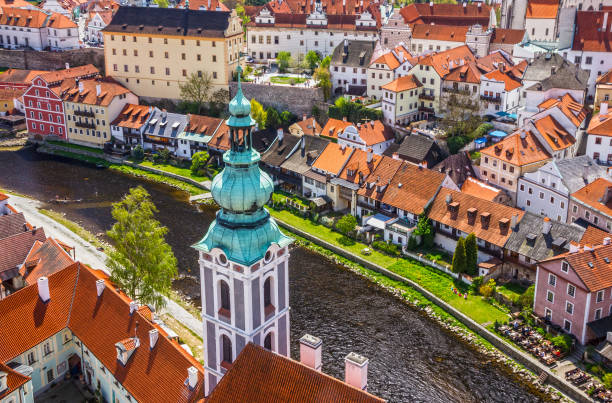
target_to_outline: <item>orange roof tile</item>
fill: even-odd
[[[571,146],[576,142],[575,138],[571,135],[550,115],[547,116],[536,120],[534,124],[536,128],[552,149],[554,151],[562,150]]]
[[[32,80],[37,76],[45,73],[48,71],[36,70],[9,69],[0,75],[0,82],[4,83],[23,84],[31,84]]]
[[[366,180],[365,185],[358,190],[358,195],[381,201],[388,184],[393,177],[402,165],[403,161],[399,159],[395,159],[383,155],[380,161],[372,173]]]
[[[0,263],[0,273],[9,270],[17,268],[24,263],[27,256],[36,241],[44,241],[46,238],[45,233],[43,228],[39,228],[9,236],[0,240]]]
[[[278,402],[300,402],[304,403],[325,402],[351,403],[383,402],[383,400],[321,372],[317,371],[289,358],[271,352],[249,342],[241,352],[230,369],[221,380],[205,402],[210,403],[247,402],[251,403]]]
[[[448,50],[427,55],[417,63],[419,64],[428,65],[433,67],[439,75],[441,77],[445,77],[454,68],[463,64],[476,61],[475,57],[470,49],[467,45],[463,45]]]
[[[382,86],[382,89],[388,90],[394,92],[400,92],[422,87],[421,82],[413,75],[405,75],[407,76],[402,76],[396,79],[389,83]]]
[[[45,240],[36,242],[25,259],[24,264],[19,271],[20,275],[24,278],[26,284],[34,284],[40,276],[48,276],[69,266],[75,263],[72,258],[52,237]]]
[[[455,4],[437,3],[432,5],[424,3],[415,3],[402,8],[400,13],[407,24],[428,24],[463,25],[470,26],[478,23],[484,26],[489,26],[490,6],[482,3],[474,4],[467,4],[464,8],[462,4]]]
[[[429,215],[430,219],[467,233],[475,233],[476,237],[500,247],[504,246],[512,231],[511,227],[512,216],[517,215],[517,223],[523,217],[524,211],[490,201],[468,194],[448,189],[442,188],[436,197],[431,208]]]
[[[77,83],[74,79],[69,79],[62,83],[62,98],[65,102],[69,102],[82,104],[93,105],[107,106],[118,96],[132,93],[126,88],[108,76],[102,79],[97,79],[81,80]],[[83,92],[79,91],[79,85],[83,83]],[[100,96],[97,95],[97,86],[100,85]],[[64,89],[66,84],[68,89]]]
[[[504,82],[505,86],[505,91],[511,91],[521,87],[521,83],[515,80],[508,75],[498,70],[493,71],[485,74],[484,76],[489,79],[501,82]]]
[[[63,69],[55,71],[45,72],[39,76],[50,84],[61,84],[64,80],[69,79],[93,77],[100,75],[99,70],[92,64],[85,65],[76,67],[72,67],[68,69]]]
[[[305,120],[303,119],[295,123],[300,129],[303,134],[308,135],[312,135],[316,136],[321,135],[323,129],[317,121],[313,118],[306,118]]]
[[[444,78],[445,81],[449,81],[466,83],[479,84],[482,72],[477,63],[473,62],[469,62],[460,67],[455,68],[447,74]]]
[[[427,205],[431,202],[440,188],[446,176],[445,174],[417,166],[408,162],[403,162],[392,178],[386,189],[382,198],[382,202],[413,214],[422,214]]]
[[[559,98],[551,98],[544,101],[537,106],[541,111],[546,110],[554,107],[558,107],[564,115],[568,117],[576,127],[580,126],[584,121],[589,113],[585,106],[574,100],[574,99],[570,94],[566,94]]]
[[[198,362],[175,343],[170,341],[161,330],[156,344],[152,349],[149,343],[149,330],[157,328],[138,311],[130,315],[129,298],[117,292],[104,274],[79,263],[74,264],[49,276],[50,301],[43,303],[39,297],[36,285],[26,287],[0,301],[0,315],[3,319],[0,329],[0,339],[4,341],[0,354],[0,362],[5,362],[12,359],[66,328],[70,329],[88,349],[112,374],[137,401],[159,401],[161,395],[166,402],[194,402],[202,397],[203,369]],[[141,344],[133,353],[128,363],[124,366],[118,361],[114,343],[135,336],[139,338]],[[185,383],[188,375],[187,370],[192,365],[199,371],[199,381],[195,389],[191,391]],[[97,279],[104,279],[106,286],[101,296],[97,296],[96,283]],[[14,337],[17,333],[26,337]]]
[[[585,245],[599,245],[603,244],[604,238],[608,237],[612,237],[611,234],[596,227],[591,225],[589,225],[586,229],[582,236],[580,240],[580,244]]]
[[[15,89],[3,88],[5,89],[0,89],[0,100],[12,100],[16,98],[19,98],[24,93],[25,89]]]
[[[554,19],[557,17],[559,6],[559,0],[529,0],[526,14],[526,18],[543,19]]]
[[[572,44],[572,50],[580,51],[601,52],[612,52],[612,18],[608,17],[605,29],[602,29],[604,17],[605,13],[611,14],[609,10],[604,10],[600,11],[577,11],[574,30],[574,36]]]
[[[603,114],[599,113],[592,118],[587,129],[587,133],[591,135],[595,135],[612,137],[612,110],[609,109],[607,113]]]
[[[352,154],[355,148],[340,145],[336,143],[330,142],[321,153],[312,166],[314,168],[338,176]]]
[[[516,166],[522,166],[546,160],[551,158],[546,151],[541,146],[534,134],[529,131],[521,130],[512,134],[495,144],[481,150],[481,155],[488,156],[507,162]],[[521,133],[526,137],[521,138]]]
[[[511,29],[495,28],[492,35],[491,39],[491,43],[504,44],[518,44],[524,39],[525,35],[525,29]]]
[[[214,134],[211,140],[207,144],[207,146],[218,150],[225,151],[230,150],[231,144],[229,133],[229,128],[226,124],[225,119]]]
[[[135,129],[140,129],[146,122],[151,112],[151,107],[144,105],[126,104],[115,120],[110,124],[114,126]]]
[[[421,24],[415,24],[412,31],[412,37],[418,39],[459,42],[464,43],[466,39],[466,35],[469,29],[468,26],[437,25]]]
[[[484,199],[489,201],[493,201],[501,192],[501,190],[478,180],[472,177],[468,177],[463,184],[461,188],[461,192],[468,195],[473,196]]]
[[[330,118],[325,125],[321,131],[321,135],[327,137],[337,139],[338,137],[338,133],[343,131],[344,129],[352,124],[351,122]]]
[[[4,194],[5,193],[0,193],[0,201],[6,200],[8,199],[8,195]]]
[[[392,129],[388,126],[384,125],[380,120],[371,121],[356,125],[359,133],[360,138],[365,142],[366,146],[372,146],[389,140],[394,139],[395,136]]]
[[[215,11],[230,11],[230,9],[222,2],[218,0],[189,0],[189,10],[198,10],[203,9]],[[185,8],[185,0],[181,0],[178,5],[178,7]]]
[[[612,84],[612,69],[611,69],[599,76],[596,81],[597,85],[608,85]]]
[[[0,399],[2,399],[18,389],[29,381],[31,378],[27,376],[23,375],[4,364],[0,362],[0,372],[3,372],[7,374],[7,388],[3,391],[0,392]]]
[[[612,182],[603,178],[599,178],[575,192],[571,196],[581,202],[602,213],[612,217],[612,200],[601,203],[608,189],[612,187]]]
[[[223,119],[200,115],[192,114],[188,114],[188,123],[185,129],[185,133],[186,132],[205,135],[212,135],[222,123]]]
[[[30,8],[26,9],[14,7],[2,7],[2,14],[0,14],[0,25],[3,25],[15,27],[30,28],[37,28],[37,29],[45,27],[49,16],[40,9],[32,9]]]
[[[579,251],[572,253],[565,253],[546,260],[543,262],[555,261],[561,259],[566,260],[590,292],[595,292],[612,286],[612,245],[598,245],[591,248],[593,250],[587,250],[583,247]]]
[[[368,152],[359,149],[355,149],[338,177],[352,183],[361,185],[372,173],[380,162],[382,158],[380,155],[373,154],[371,162],[369,164],[367,161]]]
[[[64,15],[58,13],[54,13],[49,16],[48,24],[47,22],[47,27],[56,29],[60,29],[77,28],[77,24]]]

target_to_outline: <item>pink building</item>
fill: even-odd
[[[606,337],[606,331],[612,330],[612,248],[611,239],[606,237],[603,245],[592,247],[586,245],[582,247],[572,244],[569,252],[546,260],[540,263],[537,268],[534,303],[534,312],[537,316],[547,318],[552,323],[560,326],[568,333],[574,335],[581,344]]]

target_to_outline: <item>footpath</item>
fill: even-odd
[[[9,203],[19,211],[23,213],[27,221],[34,226],[39,227],[43,227],[47,236],[56,238],[69,245],[74,247],[76,259],[96,269],[102,270],[109,274],[109,270],[106,264],[106,254],[98,250],[88,242],[67,228],[51,218],[41,213],[39,210],[42,206],[41,202],[31,199],[14,195],[9,195]],[[167,313],[171,315],[186,327],[195,333],[201,338],[203,338],[203,330],[202,321],[194,316],[174,301],[166,297],[166,306],[161,313]]]

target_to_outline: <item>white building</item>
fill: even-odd
[[[600,112],[592,118],[587,129],[587,138],[586,155],[592,158],[599,163],[608,165],[612,164],[612,111],[609,110],[607,101],[600,104]]]
[[[336,47],[333,53],[330,66],[330,71],[332,83],[332,90],[336,93],[344,93],[359,96],[365,95],[367,88],[367,69],[375,49],[375,43],[371,41],[350,41],[346,39]]]
[[[419,55],[435,52],[444,51],[466,44],[466,37],[469,27],[465,26],[439,25],[417,24],[412,29],[412,34],[410,42],[410,51],[415,55]]]
[[[515,113],[519,106],[519,102],[521,83],[508,74],[499,70],[495,70],[481,76],[480,92],[484,114],[494,115],[499,112]]]
[[[363,150],[364,151],[372,150],[375,154],[382,155],[385,150],[394,142],[395,138],[393,131],[390,127],[386,126],[379,120],[362,123],[352,124],[347,126],[341,131],[337,133],[338,144],[341,146],[347,146]]]
[[[382,87],[399,77],[407,75],[412,66],[414,60],[411,56],[404,43],[401,43],[394,48],[387,50],[377,47],[367,72],[367,92],[368,96],[377,99],[381,99],[383,94]]]
[[[401,125],[405,125],[418,118],[418,105],[419,91],[422,84],[412,75],[400,77],[383,86],[383,94],[382,103],[383,119],[385,123],[391,126]]]
[[[112,19],[112,11],[108,10],[103,11],[95,11],[90,12],[89,17],[86,22],[85,40],[94,43],[99,44],[103,44],[103,35],[101,31],[109,24]]]

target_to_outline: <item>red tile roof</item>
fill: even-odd
[[[383,155],[381,160],[372,173],[366,180],[365,185],[358,190],[358,195],[381,201],[388,184],[402,165],[403,161],[399,159],[395,159]]]
[[[569,133],[550,115],[547,116],[536,120],[534,124],[536,128],[540,133],[544,139],[552,149],[554,151],[562,150],[568,148],[576,143],[576,139]]]
[[[218,0],[189,0],[189,10],[198,10],[203,9],[217,11],[231,11],[225,4]],[[181,0],[178,4],[178,7],[185,8],[185,0]],[[219,8],[219,10],[216,9]]]
[[[446,175],[439,172],[417,166],[408,162],[403,162],[400,168],[396,171],[386,189],[382,198],[382,202],[389,205],[417,215],[422,214],[424,210],[434,198],[441,187]]]
[[[612,200],[608,200],[602,203],[604,196],[608,190],[608,188],[612,188],[612,181],[603,178],[599,178],[575,192],[571,196],[597,211],[599,211],[609,216],[612,216]]]
[[[584,121],[586,119],[589,112],[585,107],[585,106],[574,100],[574,99],[570,94],[566,94],[559,98],[551,98],[544,101],[537,106],[541,111],[555,107],[558,107],[564,115],[568,117],[576,127],[580,126]]]
[[[605,72],[597,78],[596,83],[599,85],[608,85],[612,84],[612,69],[611,69],[606,72]]]
[[[6,194],[0,193],[0,201],[7,200],[8,198],[8,196]]]
[[[9,69],[0,75],[0,83],[26,84],[31,84],[31,81],[37,76],[46,73],[46,71],[38,70],[29,70],[13,69]]]
[[[461,188],[462,193],[481,198],[487,200],[492,201],[500,194],[501,190],[490,185],[480,181],[472,177],[468,177],[463,184]]]
[[[110,77],[106,77],[102,79],[97,79],[81,80],[77,83],[74,79],[68,79],[66,83],[69,89],[62,91],[62,98],[65,102],[69,102],[89,105],[108,106],[118,96],[132,93],[128,89]],[[79,91],[79,85],[83,83],[83,92]],[[97,95],[97,86],[100,85],[100,96]],[[62,83],[62,89],[64,89],[64,83]]]
[[[336,143],[330,142],[321,153],[312,166],[314,168],[335,175],[339,175],[344,166],[354,151],[354,148],[345,146],[343,147]]]
[[[422,87],[421,83],[414,75],[410,74],[411,75],[402,76],[383,86],[382,85],[382,89],[388,90],[394,92],[400,92]]]
[[[5,372],[7,375],[7,387],[4,391],[0,392],[0,400],[6,397],[10,394],[15,391],[28,382],[31,378],[21,374],[4,364],[0,362],[0,373]]]
[[[491,43],[502,44],[512,44],[512,45],[520,43],[524,39],[525,35],[525,29],[511,29],[495,28],[492,35],[491,39]]]
[[[113,126],[135,129],[140,129],[146,122],[150,114],[151,106],[142,105],[126,104],[115,120],[110,124]]]
[[[438,25],[420,24],[415,24],[412,31],[412,37],[416,39],[421,39],[441,41],[459,42],[464,43],[466,39],[466,35],[469,29],[468,26]]]
[[[298,362],[266,350],[249,342],[239,355],[231,368],[224,376],[205,402],[209,403],[247,402],[252,403],[285,402],[299,402],[303,403],[326,402],[342,403],[347,402],[357,403],[374,402],[383,402],[383,400],[332,377],[308,367]]]
[[[69,328],[137,401],[158,402],[162,396],[165,402],[194,402],[202,397],[203,367],[175,342],[169,340],[163,330],[150,322],[138,311],[130,315],[129,298],[117,292],[104,274],[79,263],[75,263],[69,267],[49,276],[50,299],[46,304],[39,299],[36,285],[26,287],[0,301],[0,315],[3,319],[0,329],[0,340],[4,341],[0,354],[0,362],[5,362],[12,359],[64,329]],[[117,359],[115,343],[133,336],[139,337],[140,346],[135,350],[125,367]],[[199,370],[199,382],[193,391],[185,383],[188,376],[187,369],[192,366]],[[151,349],[148,332],[153,329],[158,329],[159,337],[155,346]],[[97,279],[104,279],[106,286],[101,296],[97,296],[96,283]],[[19,334],[24,337],[14,337]]]
[[[512,134],[495,144],[481,150],[481,155],[488,156],[507,162],[516,166],[522,166],[546,160],[551,158],[546,151],[540,144],[534,134],[529,131],[521,130]],[[521,133],[526,137],[521,139]]]
[[[344,129],[352,124],[351,122],[330,118],[325,125],[321,131],[321,135],[327,137],[337,139],[338,137],[338,133],[343,131]]]
[[[25,259],[25,264],[20,268],[19,272],[27,284],[34,284],[41,276],[48,276],[69,266],[74,264],[74,260],[58,242],[51,238],[47,238],[44,242],[36,241],[33,246],[30,252]]]
[[[473,62],[468,62],[462,66],[455,68],[443,78],[447,81],[466,83],[479,84],[482,73],[483,72],[477,63]]]
[[[200,115],[192,114],[188,114],[188,123],[185,128],[185,132],[206,135],[212,135],[222,123],[223,119]]]
[[[292,126],[295,127],[294,125],[298,126],[300,130],[293,130],[292,133],[295,134],[299,134],[299,131],[306,135],[318,136],[321,135],[323,129],[320,125],[315,118],[308,118],[308,116],[305,120],[301,120],[293,124]],[[292,127],[290,125],[290,132]]]
[[[476,237],[500,247],[504,246],[512,231],[511,226],[512,216],[517,215],[517,223],[524,215],[523,211],[464,193],[442,188],[436,197],[429,213],[429,217],[433,220],[449,226],[468,234],[474,232]],[[468,215],[474,214],[472,218]]]
[[[0,239],[0,262],[0,274],[8,270],[14,269],[23,264],[26,258],[36,241],[40,241],[43,242],[46,238],[44,231],[44,229],[40,228],[26,232],[22,232],[2,239]]]
[[[543,19],[554,19],[557,17],[559,6],[559,0],[529,0],[526,14],[526,18]]]
[[[612,137],[612,111],[610,108],[607,113],[603,114],[599,113],[592,118],[587,129],[587,133],[591,135],[595,135]]]
[[[344,168],[338,177],[349,182],[360,185],[362,181],[369,177],[380,162],[382,157],[379,155],[372,154],[372,159],[370,163],[367,162],[368,153],[360,149],[355,149],[353,153],[347,162]]]
[[[225,121],[223,121],[217,130],[214,134],[212,138],[207,144],[207,146],[218,150],[225,151],[229,150],[231,146],[230,138],[229,133],[229,127],[227,126]]]
[[[418,62],[418,64],[429,65],[433,67],[439,75],[441,77],[445,77],[454,68],[463,64],[477,61],[470,48],[466,45],[462,45],[448,50],[427,55]]]
[[[546,260],[543,262],[556,261],[563,258],[569,264],[590,292],[595,292],[612,286],[612,245],[600,245],[589,248],[582,248],[578,251],[573,253],[565,253]]]
[[[503,82],[505,85],[505,91],[512,91],[520,87],[521,87],[521,83],[515,80],[507,74],[503,73],[499,70],[495,70],[491,72],[484,75],[487,79],[494,80],[499,82]]]
[[[612,234],[611,234],[596,227],[591,225],[589,225],[586,229],[582,236],[580,240],[580,244],[585,245],[599,245],[603,244],[604,238],[608,237],[612,237]]]
[[[485,26],[489,26],[490,6],[479,3],[479,5],[473,4],[468,4],[464,8],[462,4],[433,4],[433,6],[423,3],[409,5],[401,9],[400,12],[406,24],[426,24],[461,25],[470,26],[475,24],[479,24]]]
[[[55,71],[47,72],[40,75],[47,83],[52,84],[59,84],[63,81],[67,79],[81,78],[88,77],[94,77],[100,74],[99,70],[91,64],[80,66]]]
[[[578,11],[576,15],[576,19],[572,50],[598,52],[612,52],[612,14],[608,11]],[[604,13],[608,13],[606,28],[602,30],[604,17]]]
[[[0,239],[2,239],[14,235],[22,233],[33,228],[28,224],[22,212],[15,214],[9,214],[0,216]]]

